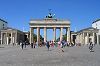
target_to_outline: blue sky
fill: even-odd
[[[35,18],[33,19],[37,18],[40,18],[41,19],[45,17],[48,13],[48,9],[52,9],[53,13],[55,13],[57,18],[64,19],[69,19],[71,22],[71,30],[75,30],[75,28],[78,30],[88,27],[90,27],[93,21],[99,18],[100,18],[100,0],[0,0],[0,18],[2,18],[7,21],[8,21],[10,27],[16,28],[20,30],[23,30],[23,26],[25,31],[28,31],[29,29],[29,23],[30,19]],[[48,35],[48,39],[50,39],[54,38]],[[43,30],[41,30],[41,35],[43,32]],[[47,33],[49,34],[49,33],[51,30]],[[58,32],[57,37],[59,34]],[[59,32],[59,30],[56,31]]]

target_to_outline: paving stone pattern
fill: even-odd
[[[100,66],[100,46],[98,45],[97,44],[94,48],[94,52],[90,52],[87,45],[81,46],[82,47],[77,46],[71,47],[66,47],[64,48],[64,52],[60,52],[62,51],[58,48],[50,48],[49,52],[46,47],[41,47],[33,49],[35,48],[33,48],[32,50],[30,46],[28,46],[22,50],[20,46],[4,45],[0,45],[0,66]]]

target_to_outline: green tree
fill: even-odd
[[[63,35],[63,40],[66,40],[67,38],[67,34]],[[60,39],[60,37],[58,37],[56,41],[59,41]]]
[[[36,43],[37,40],[37,35],[35,34],[33,34],[33,38]],[[40,41],[43,41],[44,39],[40,34]]]
[[[67,39],[67,35],[65,35],[67,34],[63,35],[63,40],[66,40]]]

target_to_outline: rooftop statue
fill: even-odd
[[[46,15],[46,18],[54,18],[55,14],[52,14],[51,9],[49,9],[49,13],[47,17]]]
[[[45,17],[48,18],[53,18],[52,14],[50,12],[48,16]]]

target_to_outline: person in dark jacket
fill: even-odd
[[[33,48],[33,43],[31,43],[31,48]]]
[[[91,41],[89,45],[90,52],[93,52],[93,43]]]
[[[48,49],[49,52],[49,48],[50,46],[48,41],[46,45]]]

